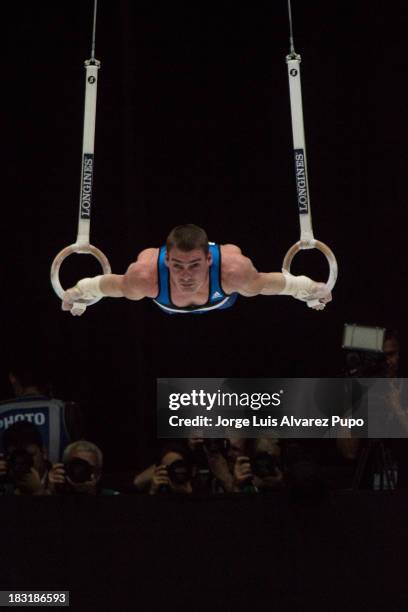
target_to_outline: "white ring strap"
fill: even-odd
[[[75,243],[65,248],[56,255],[51,267],[51,282],[55,292],[62,299],[64,292],[59,279],[59,271],[62,263],[70,254],[89,254],[95,257],[101,264],[104,274],[109,274],[111,269],[108,259],[99,249],[90,244],[90,228],[94,165],[94,150],[98,71],[101,63],[94,57],[95,43],[95,31],[97,0],[94,1],[94,12],[91,59],[85,61],[86,80],[83,136],[81,181],[77,238]],[[96,303],[100,298],[88,302],[84,305],[74,304],[77,309],[85,310],[86,306]]]
[[[301,56],[295,53],[293,41],[292,20],[290,0],[288,0],[290,31],[290,44],[291,52],[286,58],[288,72],[294,155],[297,195],[300,229],[300,240],[288,250],[285,256],[281,271],[288,273],[293,259],[296,253],[303,249],[317,249],[325,255],[329,264],[329,277],[326,283],[328,291],[332,290],[336,282],[338,269],[335,256],[328,246],[314,238],[310,202],[304,129],[302,98],[300,72]],[[319,304],[319,300],[307,301],[307,305],[312,307]]]

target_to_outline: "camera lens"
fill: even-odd
[[[80,458],[75,458],[65,464],[65,468],[67,476],[69,477],[71,481],[77,484],[81,484],[91,480],[93,472],[93,467],[86,461]]]
[[[276,460],[272,455],[267,452],[261,452],[256,454],[251,462],[252,466],[253,473],[260,478],[265,478],[269,476],[275,475],[276,467],[277,467]]]
[[[175,484],[184,484],[188,482],[191,478],[191,467],[186,461],[182,460],[177,460],[170,464],[167,468],[168,475],[171,481]]]

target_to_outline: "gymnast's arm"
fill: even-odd
[[[273,272],[267,273],[258,272],[251,261],[251,260],[241,254],[235,254],[227,258],[224,258],[223,283],[229,292],[236,292],[246,297],[250,297],[258,295],[290,295],[298,299],[305,301],[309,299],[318,299],[323,305],[331,300],[331,293],[327,291],[325,283],[318,283],[305,276],[294,276],[290,274],[277,273]],[[319,309],[319,305],[315,308]]]
[[[87,278],[80,280],[75,286],[65,291],[63,298],[62,309],[66,311],[70,311],[74,314],[83,314],[72,310],[74,303],[80,301],[86,302],[96,298],[109,297],[124,297],[133,300],[140,300],[146,297],[151,297],[157,294],[157,282],[153,271],[150,265],[142,261],[137,261],[131,264],[124,275],[110,274]]]

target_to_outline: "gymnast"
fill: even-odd
[[[332,299],[331,294],[325,283],[318,283],[305,276],[295,276],[287,272],[281,273],[266,273],[258,272],[250,259],[243,255],[240,248],[232,244],[220,245],[209,242],[205,231],[192,223],[175,227],[170,233],[166,241],[166,245],[160,248],[147,248],[138,255],[136,262],[131,264],[124,275],[108,274],[82,279],[73,287],[64,292],[62,300],[62,310],[71,312],[73,316],[82,314],[86,305],[104,297],[125,297],[132,300],[150,298],[164,311],[170,314],[177,313],[205,313],[213,310],[229,308],[236,301],[238,294],[247,297],[259,295],[289,295],[303,301],[313,303],[312,309],[321,310]]]

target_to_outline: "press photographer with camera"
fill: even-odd
[[[84,440],[80,440],[69,445],[64,449],[63,456],[63,463],[55,463],[49,473],[48,482],[48,488],[51,495],[89,495],[93,496],[100,495],[118,495],[117,491],[103,488],[101,483],[103,464],[103,454],[99,447],[94,443]]]
[[[192,481],[195,470],[192,461],[191,454],[181,445],[173,444],[164,447],[159,455],[157,463],[154,468],[150,483],[149,490],[149,495],[166,494],[189,495],[193,493]]]
[[[242,491],[249,482],[251,490],[254,490],[253,483],[260,490],[274,489],[281,486],[283,478],[278,465],[280,449],[276,439],[261,438],[253,441],[243,438],[228,438],[217,439],[194,436],[168,445],[161,450],[158,462],[145,469],[134,478],[133,483],[137,490],[156,494],[160,491],[167,491],[210,495],[216,493],[230,493]],[[169,478],[173,473],[173,479]]]
[[[208,494],[228,492],[232,492],[233,488],[232,477],[228,467],[227,456],[230,445],[229,440],[225,438],[210,438],[192,437],[187,440],[188,447],[192,454],[194,464],[196,469],[193,486],[195,492]]]
[[[343,336],[343,348],[349,349],[346,355],[347,368],[345,373],[347,377],[358,377],[378,379],[380,388],[371,394],[370,415],[371,431],[376,427],[388,433],[384,438],[374,437],[363,439],[352,437],[338,439],[337,445],[344,457],[357,463],[352,488],[394,489],[406,485],[408,481],[408,455],[406,435],[408,428],[408,390],[405,384],[405,380],[401,375],[400,342],[398,330],[346,324]]]
[[[85,423],[84,414],[81,408],[74,402],[54,398],[52,392],[52,385],[50,381],[52,368],[39,350],[33,354],[30,350],[11,358],[8,376],[9,382],[14,398],[0,401],[0,436],[11,424],[25,420],[37,426],[42,436],[42,443],[47,451],[47,456],[52,463],[60,461],[64,447],[71,442],[82,437]],[[4,453],[4,448],[0,437],[0,453]]]
[[[232,491],[232,478],[227,465],[226,458],[227,441],[224,439],[207,439],[197,436],[193,436],[185,440],[180,440],[174,443],[179,451],[188,455],[192,464],[193,468],[192,484],[193,492],[200,495],[209,495],[219,490],[219,483],[226,483]],[[135,476],[133,483],[135,489],[141,492],[148,492],[154,475],[157,471],[157,464],[153,464]]]
[[[227,459],[232,476],[232,491],[242,493],[253,493],[264,492],[277,489],[283,486],[283,475],[279,465],[280,448],[277,440],[270,438],[244,439],[246,438],[229,438],[230,446],[227,455]]]
[[[46,495],[49,469],[51,465],[48,461],[47,454],[39,429],[33,424],[27,421],[18,421],[8,428],[4,433],[2,438],[4,454],[0,455],[0,493],[7,495],[11,494],[18,495]]]

